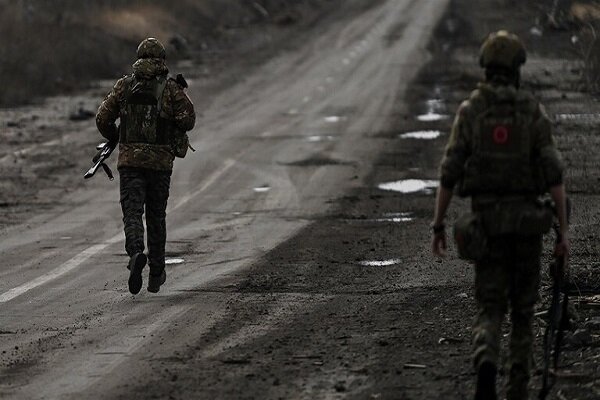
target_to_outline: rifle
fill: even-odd
[[[542,373],[542,388],[539,394],[539,400],[545,400],[550,391],[556,382],[557,378],[556,373],[558,369],[558,365],[562,343],[564,336],[564,332],[570,328],[570,319],[568,309],[569,303],[568,288],[569,277],[566,268],[567,266],[565,256],[556,256],[550,266],[550,273],[553,279],[552,296],[551,304],[548,313],[549,320],[544,335],[544,354],[543,359],[544,365]],[[558,222],[554,221],[553,228],[556,235],[556,244],[560,243],[562,239]],[[571,208],[571,204],[569,199],[567,199],[567,219],[570,220]],[[553,374],[550,373],[550,364],[552,360]],[[558,212],[554,209],[555,215]]]
[[[96,148],[98,151],[96,155],[94,156],[92,162],[95,164],[84,174],[84,179],[88,179],[94,176],[98,169],[102,167],[107,176],[108,176],[109,180],[114,181],[114,177],[111,170],[105,162],[110,156],[116,147],[117,142],[108,142],[99,144]]]

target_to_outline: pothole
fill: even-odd
[[[439,186],[439,181],[429,180],[424,180],[411,179],[407,180],[403,180],[392,182],[383,183],[378,185],[378,188],[381,190],[399,192],[404,194],[408,194],[421,192],[429,194],[433,192],[433,190]]]

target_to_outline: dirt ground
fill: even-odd
[[[31,105],[0,108],[0,135],[3,139],[3,145],[0,149],[0,211],[0,229],[10,226],[58,204],[65,194],[70,193],[85,184],[73,170],[86,171],[95,152],[94,148],[102,139],[90,122],[103,98],[109,91],[121,72],[119,68],[114,71],[115,79],[89,82],[90,89],[76,94],[59,95],[40,100]],[[196,106],[200,111],[209,104],[212,94],[243,80],[248,73],[266,60],[298,42],[298,32],[309,30],[333,9],[338,1],[311,1],[285,6],[279,4],[272,7],[278,11],[266,20],[259,19],[250,21],[226,24],[229,28],[219,30],[219,34],[205,37],[205,42],[194,43],[194,47],[190,47],[190,59],[170,62],[172,74],[183,73],[192,86],[201,86],[206,95]],[[130,45],[131,64],[135,58],[135,44]],[[67,155],[64,150],[66,143],[71,148]],[[354,12],[360,12],[361,8],[353,5]],[[211,28],[217,29],[211,21]],[[239,12],[240,19],[244,12]],[[124,68],[123,73],[130,72]]]
[[[474,311],[472,267],[458,260],[453,249],[444,261],[432,259],[429,246],[434,193],[427,187],[408,194],[380,189],[381,184],[409,179],[434,180],[454,111],[480,78],[476,55],[482,38],[490,31],[507,28],[521,34],[531,52],[523,77],[525,89],[535,91],[556,123],[555,136],[568,168],[567,187],[573,201],[572,248],[573,303],[577,333],[568,337],[553,398],[589,400],[600,398],[600,310],[598,266],[600,210],[596,205],[600,199],[600,157],[594,152],[600,132],[600,104],[582,86],[582,68],[572,43],[573,31],[532,30],[541,14],[540,2],[485,1],[453,0],[429,47],[432,59],[408,89],[408,96],[397,98],[396,112],[387,129],[368,137],[384,143],[384,149],[361,186],[331,202],[325,215],[316,215],[308,226],[270,252],[248,270],[232,274],[206,289],[196,290],[200,302],[226,297],[226,316],[199,337],[187,337],[176,327],[151,338],[147,358],[152,372],[122,384],[114,398],[193,398],[201,392],[204,398],[287,399],[301,392],[307,398],[390,399],[471,399],[475,380],[471,362],[470,326]],[[74,169],[84,172],[95,139],[89,126],[79,132],[80,122],[68,119],[82,110],[94,110],[108,85],[103,84],[79,97],[52,98],[43,106],[0,111],[0,120],[6,121],[1,133],[8,138],[0,153],[0,230],[45,207],[52,207],[65,193],[84,184],[69,173]],[[240,75],[242,66],[230,66],[231,57],[215,55],[215,59],[194,73],[195,65],[181,65],[195,81],[212,82],[207,87],[218,90]],[[171,358],[153,358],[152,346],[165,345],[182,336],[184,345],[174,346]],[[537,319],[536,365],[539,370],[544,320]],[[424,140],[401,137],[414,131],[441,132],[438,138]],[[539,311],[547,309],[549,278],[545,275]],[[283,47],[274,45],[252,60],[258,64]],[[452,221],[468,204],[457,199],[448,216]],[[76,143],[71,154],[62,154],[56,140]],[[341,164],[335,160],[311,160],[336,168]],[[532,389],[539,389],[541,379],[537,374],[532,381]],[[302,22],[308,28],[316,21],[315,17]],[[211,68],[223,69],[216,80]],[[546,263],[552,238],[547,238]],[[297,164],[298,170],[311,165]]]
[[[598,218],[599,182],[598,157],[590,149],[595,148],[599,131],[600,104],[582,88],[582,69],[571,43],[571,32],[546,30],[541,37],[530,32],[541,9],[537,3],[498,7],[499,2],[473,3],[466,0],[455,0],[431,44],[433,58],[409,91],[409,98],[398,100],[397,118],[387,131],[378,133],[377,139],[387,142],[386,151],[374,165],[367,186],[339,198],[331,214],[315,220],[310,226],[266,256],[246,274],[243,283],[232,286],[226,282],[214,290],[235,294],[229,305],[230,316],[201,339],[198,348],[231,335],[231,345],[220,357],[209,362],[191,349],[176,360],[162,361],[155,366],[156,378],[149,383],[159,386],[156,397],[184,398],[195,392],[241,398],[289,398],[294,393],[330,393],[327,398],[386,399],[471,399],[474,383],[470,354],[470,326],[474,310],[471,266],[457,261],[454,251],[443,263],[430,257],[428,225],[432,218],[433,193],[428,191],[407,195],[376,189],[380,183],[408,179],[434,179],[451,121],[420,122],[413,119],[437,104],[437,112],[451,116],[481,76],[475,59],[481,39],[489,32],[505,27],[522,35],[532,52],[524,73],[524,89],[535,91],[556,123],[556,138],[568,167],[568,190],[573,201],[572,246],[573,301],[577,333],[568,337],[552,399],[597,399],[600,395],[600,370],[598,351],[600,340],[598,298],[590,297],[600,291],[598,275]],[[263,330],[264,318],[271,324],[284,326],[245,345],[235,345],[236,334],[247,325]],[[406,132],[440,130],[443,136],[431,141],[398,138]],[[539,317],[536,323],[536,370],[539,374],[544,321]],[[545,275],[539,312],[547,309],[550,280]],[[449,213],[452,221],[468,203],[459,200]],[[302,304],[297,309],[281,306],[291,298]],[[537,373],[532,380],[532,390],[539,390],[541,379]],[[549,263],[549,250],[552,238],[547,239],[545,263]],[[193,382],[193,390],[178,382]]]

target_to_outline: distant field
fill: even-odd
[[[205,40],[215,37],[221,29],[250,24],[272,18],[275,12],[303,3],[315,3],[316,0],[277,1],[273,0],[252,1],[242,0],[181,0],[168,2],[156,0],[90,0],[85,2],[77,0],[0,0],[0,102],[0,106],[9,106],[33,101],[37,97],[60,92],[68,92],[85,86],[90,79],[113,78],[128,71],[128,66],[133,61],[135,46],[144,37],[155,36],[167,44],[174,37],[185,39],[189,48],[199,48]],[[183,57],[185,53],[170,45],[168,49],[170,57]]]

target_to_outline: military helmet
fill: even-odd
[[[166,52],[165,48],[160,41],[155,38],[147,38],[142,41],[138,47],[137,51],[137,55],[138,59],[157,58],[166,59]]]
[[[502,30],[497,32],[490,34],[483,44],[480,51],[480,64],[482,68],[498,67],[507,68],[512,70],[516,70],[525,63],[527,58],[525,46],[518,36],[505,30]]]

